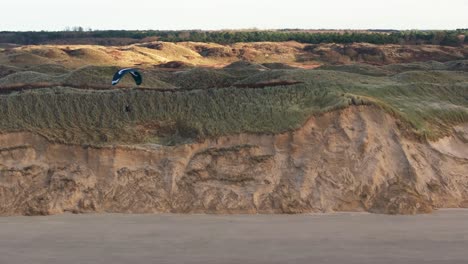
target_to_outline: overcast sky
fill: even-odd
[[[19,31],[34,30],[62,30],[68,27],[78,26],[95,29],[203,29],[241,29],[252,28],[267,29],[290,28],[317,29],[445,29],[468,28],[468,0],[306,0],[239,0],[233,1],[213,0],[105,0],[6,0],[0,4],[0,31],[11,30]]]

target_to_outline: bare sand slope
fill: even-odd
[[[433,215],[393,216],[362,213],[318,214],[306,215],[127,215],[115,214],[64,215],[41,217],[8,217],[0,218],[0,263],[16,264],[31,263],[41,264],[68,263],[115,263],[204,263],[344,263],[374,264],[385,263],[468,263],[468,230],[466,226],[468,219],[468,210],[458,209],[436,211]]]
[[[154,145],[132,146],[120,146],[97,148],[50,143],[41,137],[26,133],[0,134],[0,215],[42,215],[69,212],[160,213],[295,213],[345,211],[366,211],[379,213],[400,214],[429,213],[434,208],[468,207],[468,163],[464,127],[460,126],[458,134],[430,144],[407,138],[395,119],[379,109],[370,107],[353,107],[312,118],[299,130],[273,135],[240,134],[175,147]]]

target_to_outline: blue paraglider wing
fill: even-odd
[[[132,68],[126,68],[118,71],[114,74],[112,82],[112,85],[114,85],[118,84],[120,80],[124,77],[125,74],[130,73],[134,80],[136,84],[136,85],[140,85],[142,82],[142,76],[136,69]]]

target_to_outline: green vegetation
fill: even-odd
[[[14,68],[0,65],[0,92],[5,89],[31,86],[36,87],[65,86],[69,86],[77,88],[106,89],[112,89],[116,87],[111,85],[111,78],[115,72],[120,68],[116,66],[86,66],[74,70],[70,70],[58,65],[49,65],[37,65],[26,68]],[[174,89],[173,85],[164,82],[164,73],[153,70],[142,70],[145,75],[145,79],[144,84],[139,87],[141,88],[168,89]],[[117,87],[120,88],[125,87],[136,87],[135,83],[130,76],[125,76]],[[5,76],[1,76],[2,68],[5,73]]]
[[[110,77],[120,68],[116,66],[86,66],[76,69],[71,70],[58,65],[48,64],[36,65],[23,68],[6,66],[0,64],[0,91],[5,90],[26,87],[43,87],[62,86],[78,88],[95,89],[119,89],[124,87],[131,88],[137,87],[130,76],[125,76],[117,86],[112,86]],[[140,69],[144,76],[144,83],[137,88],[160,89],[164,90],[181,88],[186,89],[198,89],[228,87],[232,85],[236,82],[267,68],[260,65],[250,63],[233,63],[224,69],[196,68],[188,68],[181,71],[169,71],[162,69]],[[243,64],[240,68],[235,66],[239,64]]]
[[[85,91],[68,88],[42,89],[1,96],[0,125],[4,130],[30,130],[60,141],[78,143],[97,143],[103,141],[133,142],[142,140],[135,129],[139,125],[154,125],[182,138],[195,138],[245,132],[279,132],[299,127],[310,114],[333,107],[346,106],[345,99],[320,89],[314,91],[304,86],[295,87],[275,87],[264,89],[235,89],[231,88],[200,90],[181,92],[160,92],[140,90],[118,91]],[[131,112],[124,112],[127,105],[132,107]]]
[[[459,30],[435,31],[393,31],[395,30],[369,31],[365,32],[359,31],[330,31],[326,32],[302,30],[248,31],[203,31],[197,30],[175,31],[158,31],[154,30],[140,31],[109,30],[105,31],[86,31],[34,32],[0,32],[0,43],[33,44],[38,44],[45,43],[57,40],[76,39],[83,39],[96,38],[97,42],[94,44],[106,45],[116,45],[119,41],[112,42],[111,39],[123,39],[135,42],[150,39],[171,42],[189,41],[200,42],[229,43],[270,41],[274,42],[293,41],[304,43],[316,44],[323,43],[343,43],[364,42],[376,44],[430,44],[456,46],[464,43],[468,43],[468,37],[462,37],[468,34],[468,29],[457,29]]]
[[[369,66],[363,71],[362,66],[356,65],[356,73],[352,73],[353,65],[343,69],[327,70],[308,70],[290,69],[261,71],[253,72],[238,83],[254,84],[273,80],[296,81],[301,84],[260,88],[236,88],[232,87],[195,89],[194,85],[182,90],[162,91],[144,89],[88,90],[60,87],[30,90],[0,95],[0,131],[31,131],[43,135],[52,140],[69,143],[92,144],[154,142],[164,144],[176,144],[209,137],[246,132],[255,133],[276,133],[299,128],[310,116],[352,105],[373,104],[400,118],[418,135],[432,139],[445,135],[450,132],[450,127],[461,122],[468,122],[468,76],[466,72],[445,70],[416,70],[404,71],[411,66],[403,64],[389,69]],[[213,75],[217,82],[222,76],[233,77],[224,69],[215,71]],[[462,65],[467,62],[448,62],[444,66]],[[204,74],[205,78],[210,78],[210,74]]]

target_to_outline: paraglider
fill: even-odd
[[[114,74],[112,82],[112,85],[114,85],[118,84],[121,79],[126,73],[130,73],[134,80],[136,84],[136,85],[140,85],[142,82],[142,76],[136,69],[132,68],[126,68],[118,71]]]

